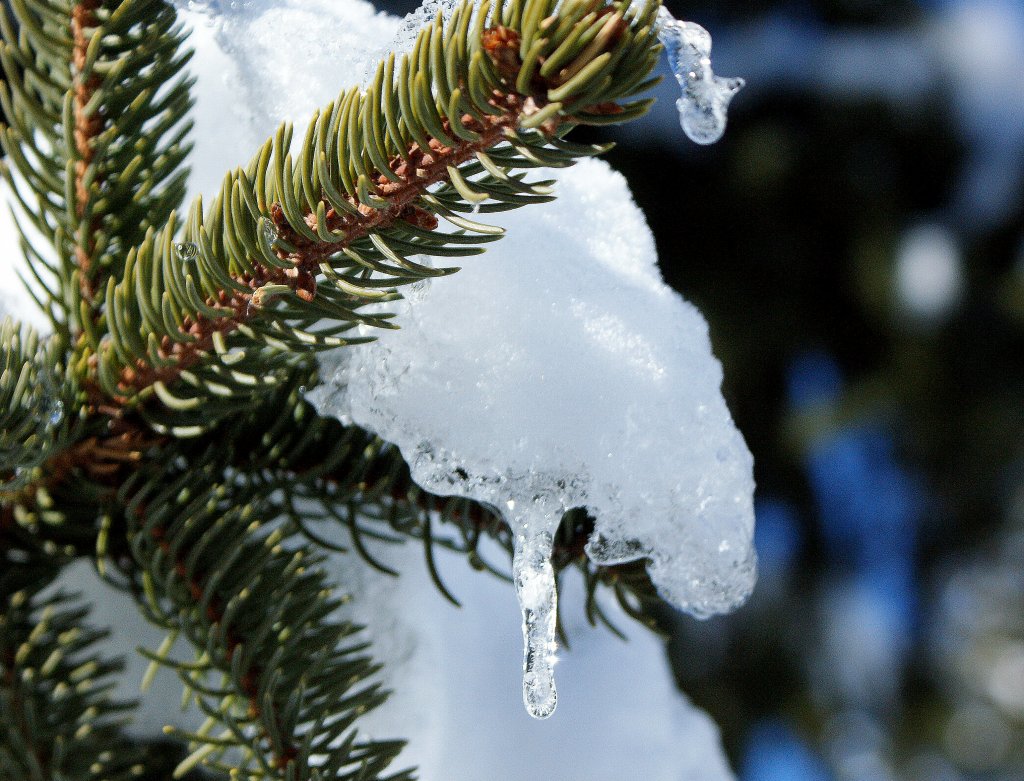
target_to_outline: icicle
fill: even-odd
[[[670,67],[681,87],[682,96],[677,102],[682,128],[691,140],[702,145],[712,144],[722,138],[727,122],[727,110],[732,97],[746,84],[742,78],[724,78],[715,75],[712,70],[710,56],[712,41],[710,34],[698,24],[675,19],[663,5],[659,10],[659,39],[665,47]]]
[[[515,501],[508,501],[509,512],[506,518],[514,533],[513,576],[516,592],[522,609],[524,649],[523,674],[523,699],[527,710],[533,718],[544,719],[552,715],[558,702],[553,669],[556,662],[556,639],[557,591],[551,559],[553,540],[552,525],[557,525],[561,513],[553,515],[535,506],[517,510]]]

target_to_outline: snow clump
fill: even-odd
[[[514,572],[524,612],[528,710],[541,717],[553,711],[554,580],[550,564],[551,543],[563,512],[585,506],[597,521],[585,551],[595,563],[610,565],[643,558],[660,593],[672,604],[701,618],[731,610],[744,601],[754,585],[752,458],[720,394],[721,366],[712,355],[707,326],[699,312],[663,283],[658,271],[653,238],[623,179],[603,161],[588,160],[556,174],[557,201],[500,215],[508,234],[455,275],[424,285],[397,308],[397,330],[370,344],[338,350],[321,357],[323,384],[309,395],[321,412],[366,427],[400,448],[418,485],[436,494],[464,496],[496,507],[513,529],[516,546]]]

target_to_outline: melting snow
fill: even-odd
[[[455,275],[424,286],[397,309],[401,331],[385,334],[373,344],[336,351],[321,358],[324,383],[310,395],[322,412],[356,422],[399,445],[417,483],[436,494],[466,496],[498,508],[515,533],[514,573],[522,603],[526,643],[524,699],[531,714],[545,716],[555,707],[552,670],[554,583],[548,562],[552,538],[564,510],[586,505],[597,523],[585,551],[595,563],[612,564],[643,558],[660,593],[673,604],[701,618],[730,610],[742,602],[754,584],[752,460],[720,394],[721,369],[711,352],[706,323],[698,312],[661,281],[651,235],[622,178],[601,161],[589,160],[557,173],[557,201],[501,215],[507,235]]]

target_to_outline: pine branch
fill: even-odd
[[[143,776],[142,756],[120,732],[131,706],[110,700],[110,676],[119,671],[120,665],[97,656],[92,646],[105,635],[84,625],[85,611],[66,595],[43,596],[38,592],[54,575],[52,563],[40,563],[1,545],[3,571],[0,575],[0,777],[28,781],[122,781]]]
[[[394,288],[424,277],[453,273],[455,268],[434,269],[411,260],[412,255],[461,256],[477,254],[502,231],[459,215],[477,208],[486,213],[550,199],[545,183],[530,183],[516,169],[566,165],[602,149],[569,144],[560,135],[574,124],[629,120],[643,113],[650,101],[618,103],[648,86],[659,49],[653,27],[656,2],[638,10],[623,2],[607,6],[598,0],[576,0],[553,15],[555,0],[530,0],[493,6],[486,3],[474,17],[470,4],[459,5],[445,25],[440,18],[420,34],[411,53],[382,62],[368,91],[348,90],[315,117],[293,158],[290,125],[283,125],[246,168],[230,172],[207,214],[194,203],[180,243],[174,218],[129,255],[122,281],[108,281],[104,325],[108,333],[92,332],[82,356],[103,395],[121,404],[142,407],[157,431],[178,436],[199,436],[219,419],[288,380],[297,354],[365,340],[344,335],[359,323],[388,328],[388,318],[359,312],[364,303],[392,299]],[[459,229],[456,233],[438,230],[439,217]]]
[[[368,780],[380,778],[403,744],[360,740],[351,724],[361,715],[382,702],[386,695],[369,678],[379,669],[366,654],[367,645],[354,637],[359,628],[332,617],[340,603],[330,590],[322,568],[322,559],[281,526],[270,522],[278,513],[273,501],[227,471],[219,447],[189,451],[187,460],[149,464],[121,492],[132,522],[130,540],[146,586],[143,606],[151,620],[189,641],[197,651],[195,661],[173,660],[158,652],[151,658],[176,670],[194,701],[209,719],[197,733],[173,733],[191,742],[194,752],[179,766],[182,772],[199,763],[217,770],[238,772],[247,778]],[[405,780],[408,772],[385,777]]]
[[[29,224],[54,246],[56,263],[28,241],[22,229],[22,241],[31,271],[51,299],[40,302],[53,318],[58,331],[70,342],[83,322],[99,317],[106,278],[119,278],[128,249],[143,241],[148,227],[162,225],[183,198],[188,171],[183,164],[191,147],[184,140],[192,124],[182,121],[190,105],[189,80],[180,74],[192,53],[178,53],[184,37],[172,7],[160,0],[80,0],[69,4],[60,0],[13,0],[13,18],[0,7],[0,60],[5,78],[0,97],[9,126],[0,133],[0,140],[18,176],[7,176],[19,207],[19,223]]]

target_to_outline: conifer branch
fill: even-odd
[[[185,139],[192,124],[183,120],[191,103],[188,92],[190,81],[180,73],[192,53],[179,53],[184,37],[173,8],[162,0],[79,0],[69,5],[58,0],[18,0],[0,9],[0,61],[5,79],[0,85],[0,98],[8,124],[0,133],[0,141],[17,176],[4,169],[17,204],[18,221],[31,273],[50,299],[41,302],[66,340],[73,341],[85,317],[92,328],[102,309],[105,278],[120,276],[127,250],[142,241],[149,226],[162,225],[183,198],[188,171],[183,164],[190,148]],[[52,244],[52,254],[31,245],[21,224],[30,225]]]
[[[604,150],[564,140],[573,125],[625,121],[642,115],[650,101],[632,99],[649,85],[659,49],[654,28],[657,0],[640,7],[622,0],[494,0],[475,12],[467,1],[423,30],[409,54],[382,62],[368,90],[349,89],[316,116],[293,151],[291,126],[282,126],[246,167],[229,173],[208,212],[196,202],[181,232],[174,213],[184,190],[189,81],[179,74],[188,58],[172,7],[160,0],[12,0],[13,17],[0,8],[0,60],[6,79],[0,97],[10,122],[0,135],[16,175],[12,181],[24,215],[56,248],[56,261],[25,242],[35,276],[45,285],[58,336],[43,345],[10,326],[1,326],[0,427],[0,551],[52,559],[88,554],[121,566],[146,616],[194,646],[195,659],[151,658],[174,669],[209,722],[195,733],[179,733],[194,752],[179,766],[283,781],[405,779],[409,772],[385,776],[400,743],[363,741],[353,728],[357,718],[385,698],[355,626],[340,620],[316,546],[331,547],[313,527],[319,519],[346,524],[356,548],[371,560],[362,536],[418,538],[435,581],[434,545],[452,545],[484,568],[475,548],[484,534],[508,543],[508,530],[487,507],[466,500],[430,496],[414,485],[397,450],[364,431],[317,417],[299,389],[316,381],[312,352],[364,340],[349,334],[359,324],[389,328],[389,316],[366,314],[365,303],[394,300],[401,285],[458,270],[422,264],[415,256],[457,257],[477,254],[503,231],[473,217],[551,200],[548,184],[527,178],[530,169],[563,166]],[[606,582],[629,601],[639,592],[610,567],[598,572],[581,556],[587,516],[577,512],[562,527],[557,565],[584,567],[591,590]],[[65,406],[65,415],[41,432],[32,427],[55,397]],[[435,534],[438,519],[458,529],[461,541]]]
[[[485,3],[477,14],[465,3],[421,32],[410,54],[382,62],[368,91],[348,90],[315,117],[293,157],[290,125],[281,126],[246,168],[229,173],[209,212],[194,203],[180,243],[174,218],[128,256],[123,280],[107,284],[105,333],[91,332],[79,364],[88,365],[103,396],[118,403],[141,408],[157,432],[196,437],[225,415],[285,382],[296,362],[292,356],[366,340],[344,336],[359,323],[388,328],[388,316],[361,313],[364,303],[393,299],[395,286],[458,269],[429,267],[412,260],[413,255],[462,256],[477,254],[503,231],[460,215],[478,209],[486,213],[551,199],[545,182],[531,182],[514,170],[566,165],[604,149],[567,143],[561,134],[575,124],[627,120],[643,114],[650,101],[622,102],[648,86],[659,48],[654,30],[655,1],[639,9],[622,2],[605,6],[601,0],[575,0],[554,16],[555,0],[513,0],[506,4]],[[439,218],[458,229],[456,233],[438,230]]]
[[[87,28],[96,28],[95,12],[99,5],[99,0],[81,0],[72,7],[71,22],[73,49],[71,61],[74,70],[73,85],[73,136],[78,159],[74,163],[75,210],[79,219],[83,219],[89,210],[90,192],[86,176],[94,157],[94,143],[104,127],[103,117],[96,111],[89,112],[88,107],[101,83],[99,75],[86,71],[89,42]],[[97,281],[95,273],[96,232],[100,226],[98,216],[94,216],[76,239],[74,250],[79,272],[79,282],[83,299],[91,308],[95,298]],[[93,180],[102,189],[104,183],[97,178]]]
[[[0,673],[0,777],[28,781],[125,781],[143,776],[142,754],[120,733],[131,705],[111,701],[109,677],[120,669],[120,665],[97,656],[93,647],[104,635],[84,625],[86,612],[65,595],[42,597],[39,592],[53,576],[53,565],[23,550],[16,557],[9,546],[0,542]]]
[[[354,637],[359,627],[332,618],[340,603],[330,590],[319,558],[291,530],[268,521],[278,514],[271,498],[260,491],[251,491],[226,474],[222,451],[209,447],[189,453],[188,469],[164,462],[150,464],[121,490],[131,520],[130,538],[146,591],[142,606],[151,620],[188,640],[196,650],[196,660],[185,663],[156,653],[151,659],[174,669],[209,722],[197,732],[177,734],[192,744],[194,752],[181,769],[197,763],[226,772],[234,770],[248,777],[295,781],[379,779],[402,745],[399,741],[373,742],[358,739],[352,725],[357,717],[379,704],[386,695],[369,679],[379,668],[364,654],[368,646]],[[386,777],[405,780],[408,772]]]

